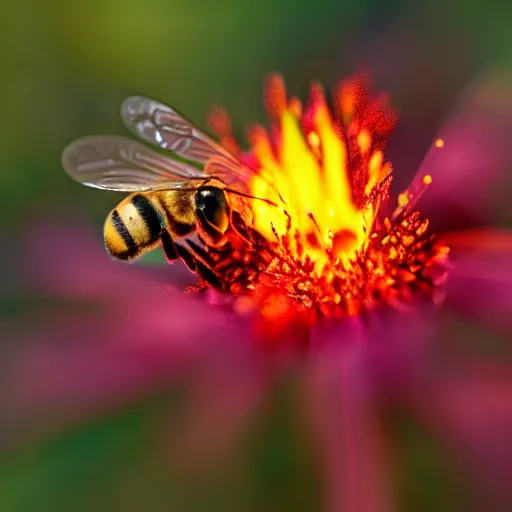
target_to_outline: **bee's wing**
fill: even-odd
[[[206,164],[204,168],[204,173],[208,176],[214,177],[220,180],[228,187],[240,191],[247,192],[249,189],[250,180],[255,174],[253,170],[244,165],[239,162],[235,162],[222,156],[213,156]]]
[[[168,158],[153,151],[136,141],[122,137],[106,135],[102,136],[92,136],[79,139],[67,146],[62,155],[62,163],[65,170],[73,179],[87,186],[107,190],[131,192],[175,188],[180,188],[186,183],[196,179],[206,179],[207,175],[191,165]]]
[[[126,98],[121,107],[121,115],[127,127],[145,141],[165,150],[169,151],[185,159],[205,165],[212,157],[222,157],[233,162],[237,162],[236,158],[218,143],[205,134],[192,123],[173,109],[155,100],[137,96]]]
[[[190,121],[170,107],[154,100],[137,96],[126,98],[121,107],[121,115],[127,127],[145,141],[165,150],[169,151],[187,160],[199,163],[204,165],[204,173],[209,176],[218,178],[232,189],[247,193],[250,181],[256,176],[260,179],[264,179],[253,169],[243,164],[220,144],[205,134]]]

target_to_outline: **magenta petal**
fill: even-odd
[[[25,285],[30,292],[58,297],[58,303],[46,302],[36,311],[3,321],[0,328],[3,335],[2,360],[8,360],[0,398],[0,415],[3,419],[4,433],[21,434],[25,426],[34,425],[34,430],[56,429],[124,404],[177,379],[187,379],[192,369],[212,357],[231,357],[232,350],[246,350],[249,344],[247,325],[229,310],[210,306],[201,294],[185,296],[173,283],[181,277],[167,264],[158,280],[150,269],[110,261],[99,241],[81,226],[62,226],[49,224],[38,227],[26,236],[20,265]]]
[[[394,453],[392,440],[386,437],[381,426],[379,413],[386,404],[408,406],[410,396],[421,397],[425,384],[425,373],[429,358],[430,343],[437,332],[437,311],[429,304],[415,304],[412,309],[401,311],[394,309],[375,311],[363,320],[355,318],[341,323],[333,322],[329,325],[316,327],[312,334],[313,351],[310,357],[310,373],[305,393],[310,418],[313,423],[317,450],[323,473],[327,511],[361,511],[376,512],[396,510],[395,493]]]
[[[446,450],[459,474],[464,478],[470,492],[479,501],[474,510],[491,510],[496,512],[512,510],[512,438],[512,367],[498,364],[486,366],[483,362],[472,365],[454,370],[450,377],[438,380],[429,391],[424,391],[420,406],[427,415],[423,417],[445,443]]]
[[[236,345],[243,344],[245,329],[236,324],[230,325],[224,314],[213,315],[193,302],[174,303],[175,315],[182,316],[177,329],[172,332],[173,314],[168,315],[169,323],[166,328],[157,318],[155,326],[132,319],[124,327],[120,324],[124,319],[114,317],[111,322],[100,323],[88,328],[71,318],[63,329],[38,329],[34,319],[26,318],[37,332],[22,334],[15,324],[10,330],[21,347],[12,350],[7,359],[8,367],[3,376],[0,400],[0,411],[4,435],[24,435],[28,426],[32,432],[59,429],[126,404],[151,391],[158,390],[177,380],[186,381],[197,366],[204,365],[215,353],[227,357]],[[80,331],[72,336],[73,328]]]
[[[186,377],[190,368],[217,353],[228,355],[233,348],[248,342],[246,336],[247,326],[229,312],[214,308],[198,299],[168,293],[163,289],[140,286],[128,289],[127,283],[122,293],[117,299],[111,289],[106,295],[112,295],[107,304],[96,304],[92,311],[70,312],[61,306],[47,306],[41,313],[21,315],[8,321],[4,320],[0,326],[3,336],[2,360],[8,360],[7,369],[4,373],[0,405],[4,428],[9,424],[20,430],[34,420],[56,428],[121,405],[176,378]],[[99,295],[104,295],[103,290],[98,286]]]
[[[310,418],[313,424],[313,435],[322,470],[324,485],[325,509],[334,512],[381,512],[394,510],[391,494],[389,468],[386,463],[386,452],[384,438],[376,413],[375,395],[371,393],[364,354],[364,344],[345,338],[346,343],[341,346],[335,344],[319,354],[314,363],[307,384],[306,399]]]
[[[321,354],[327,345],[341,347],[355,345],[360,347],[362,371],[373,391],[383,396],[387,395],[395,397],[409,391],[421,378],[422,368],[432,340],[436,336],[438,312],[431,304],[415,303],[402,311],[393,308],[376,310],[365,317],[364,321],[357,318],[350,319],[337,326],[333,325],[326,329],[314,328],[311,342],[318,347],[312,350]]]
[[[195,281],[194,276],[179,263],[163,266],[157,277],[154,269],[142,266],[112,261],[101,242],[101,233],[94,237],[90,229],[81,223],[67,224],[46,223],[38,225],[26,234],[21,242],[21,257],[18,263],[23,285],[31,291],[37,291],[41,293],[71,297],[119,297],[129,293],[136,287],[142,293],[153,291],[167,284],[173,284],[181,288]]]
[[[169,427],[169,446],[173,458],[178,460],[183,470],[193,470],[198,465],[215,465],[223,460],[239,446],[238,442],[247,433],[256,413],[260,410],[265,393],[270,383],[258,366],[248,346],[240,345],[229,353],[219,353],[212,355],[199,371],[195,372],[187,393],[187,400],[184,408]]]
[[[495,214],[508,207],[508,198],[510,194],[503,193],[501,197],[506,200],[498,203],[497,191],[512,190],[510,179],[506,173],[512,163],[512,146],[508,140],[512,129],[512,89],[504,78],[496,74],[482,78],[469,89],[460,100],[454,113],[437,135],[445,145],[437,147],[434,140],[414,180],[420,180],[427,174],[431,176],[433,181],[421,200],[420,207],[434,223],[435,226],[444,226],[448,229],[456,229],[458,220],[490,221]]]
[[[512,330],[512,232],[506,231],[480,230],[456,233],[446,237],[447,243],[451,246],[453,267],[448,279],[446,304],[460,313],[489,327],[510,334]]]

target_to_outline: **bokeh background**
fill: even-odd
[[[220,103],[231,113],[236,134],[242,137],[246,126],[255,121],[263,122],[262,83],[268,73],[279,70],[292,93],[304,96],[312,79],[318,79],[328,87],[354,71],[368,68],[378,89],[389,91],[402,117],[390,146],[390,156],[395,165],[398,187],[414,173],[438,128],[463,89],[488,67],[510,68],[512,64],[512,6],[506,2],[474,0],[434,0],[426,2],[365,0],[355,2],[323,0],[196,1],[158,0],[77,0],[2,0],[0,41],[2,124],[0,143],[0,239],[4,269],[13,269],[18,256],[17,237],[42,218],[65,219],[79,217],[97,229],[98,241],[106,213],[120,197],[78,186],[65,175],[60,166],[60,154],[67,143],[84,134],[125,133],[118,114],[121,101],[130,94],[142,94],[176,106],[202,128],[211,105]],[[8,512],[118,510],[318,510],[317,476],[309,455],[297,438],[286,400],[277,393],[268,406],[268,413],[255,424],[238,463],[245,469],[235,475],[183,476],[162,462],[160,454],[161,439],[149,427],[166,418],[172,399],[155,396],[52,435],[28,442],[0,446],[0,510]],[[400,490],[403,510],[456,510],[454,484],[447,482],[442,456],[417,426],[403,423],[398,430],[411,469]],[[19,276],[10,271],[2,273],[0,312],[4,318],[20,317],[32,301],[18,290]]]

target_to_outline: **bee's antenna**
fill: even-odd
[[[251,199],[258,200],[262,201],[272,206],[278,207],[277,203],[274,202],[268,199],[258,197],[247,194],[244,193],[239,191],[228,188],[224,188],[224,190],[228,192],[239,196],[244,197]]]
[[[251,199],[262,201],[277,208],[278,204],[268,199],[258,197],[235,190],[227,187],[223,187],[222,190],[239,196]],[[199,189],[195,187],[184,187],[182,188],[177,188],[176,190],[187,192],[194,192]]]

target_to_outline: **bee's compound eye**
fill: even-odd
[[[219,233],[223,235],[229,226],[229,209],[224,191],[217,187],[204,186],[198,189],[195,195],[195,199],[198,218],[209,235],[213,238],[217,238]],[[218,232],[217,234],[211,232],[211,228]]]

